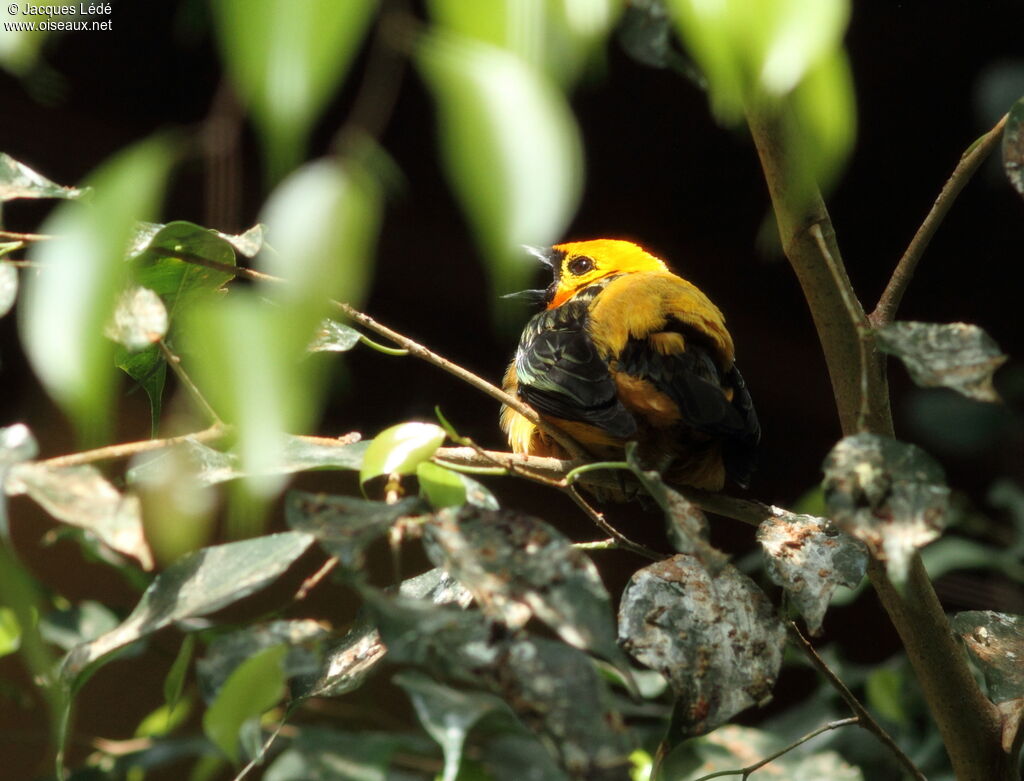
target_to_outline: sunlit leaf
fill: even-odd
[[[30,73],[38,58],[38,53],[47,37],[47,32],[37,29],[31,30],[10,28],[5,24],[0,27],[0,66],[15,76],[24,76]],[[17,9],[14,15],[8,17],[10,21],[20,22],[41,21],[46,19],[45,15],[25,14],[18,5],[13,5]]]
[[[123,291],[116,303],[112,321],[105,330],[107,336],[125,347],[130,351],[141,351],[154,344],[166,335],[168,327],[168,316],[166,308],[157,294],[147,288],[135,287]]]
[[[17,269],[14,265],[0,260],[0,317],[2,317],[10,311],[14,304],[17,297],[18,287],[18,274]]]
[[[63,650],[67,651],[76,646],[93,640],[116,627],[120,621],[115,613],[103,604],[90,600],[85,600],[77,604],[63,609],[49,612],[40,619],[39,628],[43,639]]]
[[[194,703],[192,696],[177,699],[173,705],[164,703],[145,716],[139,723],[135,731],[135,736],[142,738],[157,738],[173,731],[184,723],[192,714]]]
[[[774,583],[783,587],[805,620],[812,635],[818,632],[834,591],[840,585],[855,588],[864,576],[868,561],[868,555],[864,545],[854,538],[842,532],[827,519],[804,515],[783,513],[761,523],[758,529],[757,538],[762,547],[767,573]]]
[[[428,500],[433,508],[458,507],[466,503],[467,499],[466,487],[459,473],[441,466],[429,461],[425,461],[418,464],[416,472],[421,490]]]
[[[969,611],[956,614],[952,623],[954,631],[961,636],[972,659],[984,675],[989,698],[996,703],[1024,698],[1024,667],[1020,664],[1024,655],[1024,617],[988,611]]]
[[[177,621],[187,618],[206,615],[253,593],[277,579],[313,542],[313,536],[297,532],[287,532],[202,549],[179,561],[157,576],[127,619],[114,629],[91,642],[77,647],[65,659],[63,673],[65,680],[73,681],[89,666],[116,650]]]
[[[300,687],[308,688],[309,679],[319,671],[322,663],[322,646],[329,634],[324,626],[314,620],[303,619],[286,621],[282,620],[250,626],[218,637],[211,642],[205,654],[197,661],[196,668],[202,696],[208,702],[214,701],[221,688],[245,660],[270,647],[280,646],[287,650],[280,663],[286,679],[300,679]]]
[[[46,272],[27,278],[18,311],[23,343],[32,366],[51,395],[70,413],[84,438],[98,438],[108,425],[115,370],[113,364],[114,344],[103,336],[128,270],[123,258],[137,219],[151,218],[159,205],[171,159],[171,149],[164,139],[156,138],[134,145],[111,160],[90,178],[96,193],[89,203],[67,202],[58,207],[40,229],[59,238],[32,245],[29,258],[43,266]]]
[[[22,198],[36,199],[41,198],[76,199],[87,193],[87,189],[60,186],[5,153],[0,152],[0,202]]]
[[[392,526],[403,517],[422,514],[426,508],[419,498],[412,497],[390,504],[343,496],[332,496],[293,491],[287,495],[285,512],[288,525],[293,529],[314,535],[327,551],[338,558],[342,566],[352,574],[358,573],[363,567],[365,550],[373,541],[384,536]]]
[[[0,539],[6,539],[9,532],[6,495],[9,491],[6,483],[9,470],[15,464],[35,458],[38,453],[38,445],[29,428],[22,423],[0,428]]]
[[[418,465],[431,457],[445,440],[446,434],[442,428],[434,424],[418,422],[410,422],[393,426],[381,432],[370,444],[365,454],[360,474],[360,482],[364,483],[376,476],[394,474],[411,474],[415,472]]]
[[[9,655],[18,651],[20,647],[22,634],[20,625],[17,619],[16,613],[8,607],[0,606],[0,657]]]
[[[206,735],[233,761],[237,761],[239,754],[239,734],[244,723],[250,719],[256,718],[279,702],[283,694],[284,678],[282,662],[286,652],[285,646],[279,645],[259,651],[237,667],[221,688],[217,696],[203,716],[203,728]]]
[[[493,288],[501,293],[522,289],[534,270],[521,260],[520,244],[548,246],[562,236],[578,204],[582,180],[582,156],[579,132],[563,97],[522,59],[500,48],[452,34],[437,32],[423,37],[416,60],[438,104],[442,148],[448,175],[488,259]]]
[[[728,564],[713,576],[694,555],[680,554],[668,560],[649,565],[633,575],[623,595],[619,613],[619,639],[625,649],[639,661],[666,676],[677,696],[676,719],[684,734],[697,735],[708,732],[750,706],[764,703],[770,697],[782,660],[786,632],[766,595],[747,577]]]
[[[871,434],[860,434],[842,439],[825,459],[823,486],[830,514],[841,529],[864,542],[873,556],[885,562],[889,576],[899,588],[905,582],[910,561],[916,550],[938,537],[945,525],[949,502],[949,492],[941,467],[922,449],[889,438]]]
[[[913,322],[896,322],[877,330],[875,334],[879,349],[900,358],[917,384],[923,387],[948,387],[967,397],[982,401],[1000,401],[992,383],[994,372],[1008,360],[993,339],[983,330],[977,326],[962,323],[940,324]]]
[[[624,666],[625,660],[617,644],[609,596],[593,563],[583,552],[573,548],[570,540],[544,521],[512,511],[494,512],[467,507],[461,511],[448,510],[437,513],[424,527],[424,547],[433,562],[447,571],[468,589],[482,608],[512,628],[522,627],[534,616],[552,629],[566,642]]]
[[[49,466],[41,461],[17,464],[9,470],[5,484],[6,490],[11,495],[27,494],[56,519],[87,530],[112,549],[137,559],[146,570],[153,568],[152,555],[143,533],[140,504],[137,497],[120,493],[95,467],[88,465],[61,467]]]
[[[278,179],[303,158],[307,137],[318,115],[344,78],[349,64],[357,49],[375,6],[372,0],[348,0],[344,4],[326,0],[314,0],[297,5],[286,0],[218,0],[213,6],[222,54],[235,86],[250,111],[262,137],[271,179]]]
[[[462,761],[463,747],[468,733],[481,718],[493,712],[508,712],[508,706],[494,695],[476,692],[464,692],[440,685],[426,676],[409,670],[394,677],[394,682],[404,689],[412,701],[421,723],[427,731],[442,748],[445,760],[442,781],[455,781]]]
[[[1024,196],[1024,97],[1015,102],[1011,109],[1002,137],[1002,153],[1004,170],[1012,185],[1018,193]]]
[[[360,341],[361,335],[355,329],[330,319],[325,319],[307,349],[311,352],[345,352],[355,347]]]
[[[255,257],[264,246],[266,227],[262,224],[258,223],[242,233],[234,235],[216,232],[219,237],[227,242],[234,248],[236,252],[250,258]]]

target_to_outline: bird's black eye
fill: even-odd
[[[595,263],[590,257],[580,256],[573,259],[568,263],[567,267],[570,273],[576,276],[581,276],[591,271],[595,268]]]

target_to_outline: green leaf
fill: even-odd
[[[578,648],[591,651],[627,670],[626,660],[617,644],[609,596],[593,563],[583,552],[573,548],[570,540],[550,525],[533,517],[509,511],[496,512],[467,507],[460,511],[447,510],[438,513],[424,526],[424,547],[432,562],[447,571],[471,592],[478,603],[512,629],[521,628],[534,616],[553,630],[566,642]]]
[[[153,557],[144,537],[139,500],[134,496],[121,494],[95,467],[88,465],[62,467],[49,465],[44,462],[28,462],[15,465],[9,470],[5,483],[6,492],[11,495],[27,494],[57,520],[88,530],[111,549],[134,558],[147,570],[153,569]]]
[[[757,536],[764,555],[766,572],[773,582],[782,586],[805,620],[810,633],[817,634],[833,594],[839,585],[852,589],[860,583],[866,571],[868,560],[867,550],[861,542],[839,530],[827,519],[788,513],[782,513],[759,524]]]
[[[131,352],[118,344],[115,353],[114,361],[116,366],[137,382],[146,393],[150,401],[151,423],[151,436],[155,438],[158,433],[162,409],[162,396],[165,385],[167,365],[160,350],[155,344],[142,351]]]
[[[417,467],[416,472],[421,490],[433,508],[458,507],[466,503],[467,499],[467,490],[461,474],[428,461],[423,461]]]
[[[32,366],[50,394],[69,413],[85,440],[98,439],[108,426],[114,375],[112,343],[103,335],[127,272],[122,258],[137,219],[150,218],[157,209],[171,162],[171,149],[166,140],[158,137],[138,144],[117,155],[90,178],[96,192],[88,204],[71,201],[58,207],[42,226],[41,231],[59,238],[34,244],[29,258],[45,267],[47,272],[27,278],[19,310],[22,340]]]
[[[305,165],[288,176],[270,196],[264,210],[264,220],[277,251],[262,252],[255,260],[262,271],[286,280],[288,284],[265,284],[265,294],[289,310],[297,338],[305,347],[320,326],[323,318],[331,311],[331,298],[358,305],[366,294],[372,270],[373,251],[381,217],[381,187],[372,173],[359,162],[322,159]]]
[[[366,29],[375,6],[371,0],[349,0],[341,4],[328,0],[312,0],[298,5],[282,0],[219,0],[213,4],[221,52],[235,86],[251,113],[262,138],[270,179],[275,181],[302,159],[308,135],[320,112],[342,81]]]
[[[38,453],[38,445],[33,435],[27,426],[20,423],[0,428],[0,540],[7,541],[9,534],[9,528],[6,497],[7,492],[6,481],[10,468],[16,464],[35,458]]]
[[[442,150],[447,173],[487,259],[493,289],[499,293],[522,289],[534,271],[521,257],[520,244],[548,246],[562,236],[577,207],[581,189],[583,164],[579,131],[563,96],[523,60],[505,50],[452,34],[437,32],[422,37],[416,61],[438,104]]]
[[[953,629],[962,639],[972,660],[984,676],[989,699],[998,704],[1024,699],[1024,670],[1020,661],[1024,654],[1024,617],[989,611],[968,611],[955,614],[952,623]]]
[[[14,304],[17,297],[18,287],[18,275],[17,268],[13,265],[4,261],[0,260],[0,317],[2,317],[10,311]]]
[[[165,703],[170,712],[174,712],[183,691],[186,678],[192,658],[196,640],[194,634],[188,634],[184,638],[174,661],[164,681],[163,691]]]
[[[44,640],[66,651],[76,646],[93,640],[117,626],[120,620],[111,610],[101,603],[89,600],[84,600],[76,605],[50,612],[43,616],[39,623],[39,630]]]
[[[217,696],[203,716],[203,728],[205,733],[233,762],[237,762],[239,755],[239,734],[245,722],[258,717],[278,703],[282,696],[285,679],[282,664],[286,651],[285,645],[278,645],[262,650],[239,665],[224,684]]]
[[[698,735],[710,731],[747,707],[765,702],[770,696],[782,662],[786,631],[765,594],[753,581],[728,564],[713,574],[693,555],[683,554],[648,566],[635,573],[624,591],[619,612],[619,637],[624,649],[641,663],[664,674],[678,697],[673,725],[685,735]]]
[[[909,723],[909,718],[905,704],[905,677],[901,672],[890,667],[884,667],[873,671],[869,674],[865,686],[868,708],[896,724],[905,725]]]
[[[1004,170],[1011,184],[1018,193],[1024,196],[1024,97],[1015,102],[1010,111],[1002,138],[1002,156]]]
[[[967,397],[980,401],[996,402],[1000,400],[992,383],[994,372],[1008,360],[993,339],[982,329],[977,326],[962,323],[940,324],[913,322],[896,322],[874,331],[879,350],[899,357],[916,383],[922,387],[948,387]]]
[[[287,532],[202,549],[179,561],[157,576],[127,619],[114,629],[91,642],[76,647],[64,660],[62,673],[66,681],[74,682],[86,669],[112,652],[175,622],[188,618],[206,615],[247,596],[276,580],[313,542],[313,536],[297,532]]]
[[[407,671],[393,677],[393,681],[406,691],[413,703],[420,721],[426,730],[442,748],[445,760],[442,781],[456,781],[462,761],[463,746],[468,733],[478,721],[492,712],[509,713],[507,705],[495,696],[483,693],[458,691],[441,685],[419,673]]]
[[[166,703],[158,707],[145,716],[139,723],[135,730],[135,737],[156,738],[170,733],[183,724],[192,713],[194,702],[191,696],[177,699],[173,705]]]
[[[143,287],[135,287],[124,290],[118,298],[112,318],[105,331],[106,335],[133,353],[149,348],[165,336],[168,329],[168,314],[163,302],[155,292]]]
[[[322,727],[303,725],[290,744],[270,765],[263,777],[264,781],[403,781],[406,777],[388,772],[392,757],[400,748],[414,756],[427,753],[428,746],[415,736],[392,733],[362,732],[345,733]]]
[[[949,489],[946,485],[942,469],[929,455],[918,447],[873,434],[859,434],[842,439],[828,455],[823,466],[825,474],[823,486],[830,515],[841,529],[864,542],[873,556],[885,562],[889,576],[899,588],[905,582],[910,562],[915,551],[938,537],[945,525],[949,504]]]
[[[0,605],[0,657],[9,655],[18,651],[20,647],[22,632],[16,613],[10,608]]]
[[[355,329],[330,319],[324,319],[313,340],[307,348],[310,352],[345,352],[350,350],[360,343],[361,334]]]
[[[0,152],[0,202],[16,199],[38,199],[43,198],[76,199],[86,194],[87,190],[60,186],[5,153]]]
[[[290,528],[313,535],[330,554],[337,557],[342,567],[351,574],[359,574],[363,567],[365,549],[374,541],[384,536],[396,522],[405,517],[421,514],[426,508],[418,498],[410,497],[392,504],[364,500],[358,498],[290,491],[285,500],[285,516]]]
[[[373,439],[366,451],[360,473],[360,482],[363,483],[379,475],[402,474],[411,474],[415,472],[419,464],[430,459],[446,438],[445,430],[434,424],[415,422],[409,422],[390,427]]]

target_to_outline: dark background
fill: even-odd
[[[803,297],[785,259],[757,240],[770,208],[755,154],[746,134],[717,127],[700,92],[678,76],[635,63],[612,41],[603,67],[576,89],[572,102],[585,139],[587,170],[584,200],[565,238],[621,237],[640,241],[705,290],[725,313],[764,429],[760,468],[749,495],[789,507],[820,479],[820,462],[840,434],[824,363]],[[1020,2],[855,2],[848,38],[859,111],[856,151],[828,203],[851,278],[867,309],[872,309],[890,273],[963,150],[1024,93]],[[52,40],[44,51],[45,67],[21,81],[0,73],[0,148],[61,184],[75,184],[113,152],[160,129],[200,131],[218,101],[222,78],[202,3],[115,4],[112,31],[79,33]],[[375,282],[363,311],[489,379],[497,381],[514,349],[515,334],[498,334],[490,324],[491,300],[478,253],[439,166],[432,104],[416,74],[409,71],[381,141],[406,178],[389,202],[379,246]],[[1024,203],[1004,178],[996,154],[967,187],[927,252],[900,312],[901,319],[972,322],[984,327],[1011,356],[1022,354],[1020,262],[1024,236]],[[1013,359],[997,378],[1008,406],[980,405],[943,391],[916,391],[900,365],[890,367],[897,437],[926,446],[947,468],[950,481],[995,521],[981,533],[998,539],[1010,522],[986,503],[986,492],[1000,474],[1020,481],[1024,468],[1024,373]],[[486,446],[502,446],[494,402],[427,364],[358,350],[336,361],[334,394],[318,434],[333,435],[357,429],[367,435],[409,418],[431,419],[438,402],[460,430]],[[164,208],[163,219],[187,219],[232,233],[254,223],[266,194],[255,137],[243,129],[235,196],[228,205],[207,199],[207,171],[201,151],[185,157]],[[128,609],[137,597],[107,568],[85,562],[74,544],[38,545],[53,524],[22,499],[12,505],[15,539],[40,579],[73,600],[88,598]],[[112,664],[86,688],[79,717],[85,733],[125,738],[160,695],[148,664],[166,669],[178,641],[159,638],[144,661]],[[76,448],[68,426],[37,385],[19,350],[13,314],[0,321],[0,426],[24,420],[35,431],[45,457]],[[830,615],[825,634],[862,661],[880,660],[897,648],[889,626],[871,597]],[[569,501],[515,481],[499,480],[492,485],[507,504],[539,513],[581,540],[594,534]],[[1019,592],[995,575],[978,573],[966,584],[953,578],[938,588],[949,608],[1024,610]],[[316,133],[310,156],[321,154],[348,113],[365,58],[361,58]],[[19,740],[27,769],[43,745],[15,701],[0,699],[0,727]],[[637,508],[611,508],[609,518],[638,538],[664,549],[659,520]],[[123,399],[119,440],[147,437],[148,414],[143,393],[128,393]],[[50,204],[14,202],[4,210],[5,228],[34,230]],[[751,531],[721,519],[714,524],[715,541],[737,554],[751,548]],[[597,559],[612,588],[619,587],[639,563],[624,554],[604,554]],[[329,590],[309,609],[342,625],[352,610]],[[865,627],[877,640],[864,648]],[[16,674],[10,657],[1,669]],[[16,749],[3,739],[0,754]]]

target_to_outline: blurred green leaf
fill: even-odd
[[[520,244],[548,246],[562,236],[577,207],[582,183],[582,155],[579,131],[564,98],[536,71],[519,58],[502,49],[453,34],[436,32],[423,36],[416,61],[438,104],[442,150],[446,171],[472,225],[488,265],[494,291],[501,293],[522,289],[535,270],[522,260]]]
[[[444,442],[446,435],[442,428],[434,424],[419,422],[409,422],[390,427],[373,439],[366,451],[360,471],[360,482],[363,483],[379,475],[402,474],[411,474],[415,472],[419,464],[429,459]]]
[[[87,189],[60,186],[5,153],[0,152],[0,202],[22,198],[34,199],[43,198],[76,199],[86,194]]]
[[[876,330],[875,337],[879,350],[899,357],[916,383],[923,387],[948,387],[967,397],[980,401],[1000,401],[992,383],[994,372],[1008,360],[993,339],[982,329],[977,326],[962,323],[940,324],[913,322],[895,322]]]
[[[1024,197],[1024,97],[1015,102],[1011,108],[1002,138],[1002,156],[1004,170],[1011,184]]]
[[[172,712],[174,712],[183,691],[186,678],[191,663],[196,640],[195,635],[189,633],[184,638],[173,663],[164,681],[163,692],[166,707]]]
[[[27,462],[16,465],[9,470],[5,483],[6,492],[11,495],[27,494],[57,520],[85,529],[93,534],[113,550],[134,558],[147,570],[152,569],[154,561],[143,532],[140,503],[137,497],[120,493],[95,467],[88,465],[62,467],[49,465],[44,462]]]
[[[21,643],[21,628],[15,612],[10,607],[0,606],[0,657],[9,655],[18,651]]]
[[[7,541],[9,534],[9,528],[6,497],[8,490],[6,484],[7,476],[11,467],[19,463],[36,457],[38,453],[38,445],[33,434],[28,427],[20,423],[0,428],[0,541]]]
[[[46,31],[9,29],[5,24],[0,29],[0,66],[15,76],[27,76],[37,60],[39,51],[47,36]],[[19,9],[14,15],[9,17],[10,21],[17,22],[40,21],[47,19],[45,15],[25,14]]]
[[[91,642],[79,646],[72,650],[64,660],[62,674],[65,681],[74,683],[87,668],[114,651],[177,621],[187,618],[206,615],[253,593],[277,579],[313,542],[313,536],[297,532],[287,532],[202,549],[177,562],[156,577],[130,615],[120,625]]]
[[[308,136],[321,111],[343,80],[376,6],[373,0],[349,0],[341,4],[330,0],[311,0],[297,5],[286,0],[218,0],[213,5],[221,52],[236,88],[247,105],[262,137],[270,180],[277,180],[303,158]]]
[[[423,461],[417,466],[416,473],[421,489],[433,508],[458,507],[465,503],[467,499],[467,490],[460,474],[428,461]]]
[[[17,297],[19,282],[17,268],[11,264],[0,260],[0,317],[2,317],[10,311],[14,304]]]
[[[22,339],[28,357],[47,390],[71,416],[85,440],[98,439],[108,426],[114,375],[113,358],[114,346],[103,334],[127,272],[123,257],[137,219],[151,218],[158,207],[171,161],[171,148],[165,139],[157,137],[130,147],[105,164],[90,180],[96,191],[89,203],[71,202],[60,205],[41,227],[41,231],[59,238],[34,244],[29,256],[45,268],[45,272],[27,279],[19,310]]]
[[[867,699],[866,704],[870,710],[899,725],[906,725],[909,719],[905,705],[905,677],[899,670],[888,667],[883,667],[872,671],[867,678],[865,689]]]
[[[117,626],[119,621],[114,612],[100,602],[85,600],[75,605],[50,612],[42,617],[39,623],[40,634],[47,642],[67,651],[77,645],[93,640]]]
[[[126,288],[118,297],[112,319],[105,331],[107,336],[117,342],[131,352],[139,352],[152,346],[166,335],[168,328],[168,314],[163,302],[153,291],[143,287]]]
[[[239,756],[239,734],[245,722],[258,717],[278,703],[283,695],[284,675],[282,664],[286,651],[285,645],[277,645],[260,651],[240,664],[223,685],[216,698],[203,715],[203,727],[205,734],[235,763]]]
[[[950,493],[941,467],[923,449],[886,437],[870,434],[859,434],[844,438],[831,451],[825,461],[823,487],[830,514],[840,528],[865,543],[872,555],[885,562],[888,574],[899,589],[905,582],[910,561],[916,550],[939,537],[946,522]]]
[[[379,183],[366,163],[353,160],[338,161],[332,158],[308,163],[288,176],[273,192],[265,205],[263,217],[275,249],[261,252],[255,259],[260,270],[286,280],[286,284],[264,284],[265,294],[289,310],[297,340],[305,347],[331,309],[330,299],[337,299],[358,306],[366,292],[372,272],[373,250],[379,228],[382,196]]]
[[[264,781],[411,781],[412,776],[397,775],[389,769],[393,755],[400,749],[422,754],[429,748],[423,744],[424,738],[396,733],[368,732],[342,732],[322,727],[302,725],[287,749],[271,762],[264,776]]]
[[[352,349],[360,342],[361,336],[357,330],[330,319],[324,319],[319,329],[307,349],[311,352],[345,352]]]
[[[173,704],[165,703],[159,706],[144,717],[139,723],[135,730],[135,736],[154,738],[168,734],[186,722],[192,713],[194,704],[192,696],[175,699]]]
[[[670,559],[652,564],[634,573],[623,594],[619,612],[619,638],[624,649],[643,664],[664,674],[678,697],[673,724],[683,735],[699,735],[715,728],[739,712],[769,699],[780,668],[787,634],[765,593],[751,580],[729,564],[712,573],[695,555],[679,554]]]

